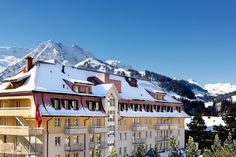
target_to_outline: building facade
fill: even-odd
[[[183,110],[183,105],[169,96],[159,88],[156,83],[143,80],[138,80],[134,78],[124,77],[98,72],[88,71],[65,66],[55,63],[37,62],[33,64],[31,58],[26,58],[26,65],[21,72],[14,76],[3,80],[0,85],[0,157],[21,157],[25,156],[34,157],[93,157],[95,148],[101,150],[102,156],[109,156],[110,151],[114,147],[119,157],[127,155],[130,156],[136,152],[138,144],[143,144],[147,152],[152,148],[156,148],[161,152],[169,149],[169,142],[170,137],[174,137],[177,141],[180,148],[184,148],[184,119],[188,116]]]

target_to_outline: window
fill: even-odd
[[[108,106],[115,106],[115,99],[111,96],[108,101]]]
[[[124,133],[124,139],[127,140],[127,133]]]
[[[55,146],[60,146],[61,144],[61,138],[59,137],[55,137]]]
[[[16,107],[20,107],[20,100],[16,100]]]
[[[74,143],[77,144],[79,143],[79,136],[74,136]]]
[[[79,154],[78,153],[74,153],[74,157],[79,157]]]
[[[152,131],[150,131],[149,136],[151,139],[152,137]]]
[[[90,135],[90,142],[94,142],[94,135]]]
[[[93,102],[89,101],[88,104],[88,109],[92,111],[93,109]]]
[[[144,137],[148,138],[148,131],[146,131],[146,136]]]
[[[127,147],[124,147],[124,154],[128,153],[127,152]]]
[[[99,133],[97,136],[97,143],[100,144],[101,142],[101,135]]]
[[[70,101],[68,100],[64,100],[64,107],[66,110],[70,110],[71,106],[70,105]]]
[[[96,102],[96,105],[95,110],[98,111],[99,111],[99,102]]]
[[[54,121],[55,127],[60,127],[60,119],[59,118],[55,118]]]
[[[8,136],[4,135],[3,143],[7,143],[7,137]]]
[[[70,157],[70,154],[65,154],[65,157]]]
[[[78,119],[76,117],[74,120],[74,126],[78,126],[79,124],[78,123]]]
[[[122,133],[119,133],[119,140],[122,140]]]
[[[73,87],[73,91],[79,93],[80,91],[80,89],[78,85],[74,85]]]
[[[68,118],[66,118],[65,125],[66,128],[69,128],[70,126],[70,119]]]
[[[74,110],[78,110],[79,109],[78,102],[77,100],[72,100],[72,107]]]
[[[110,122],[114,122],[115,120],[115,111],[108,111],[108,121]]]
[[[123,154],[122,153],[122,149],[123,148],[119,147],[119,155]]]
[[[60,110],[60,103],[59,99],[53,99],[52,101],[52,105],[56,110]]]
[[[180,136],[180,128],[178,131],[178,135]]]
[[[85,91],[86,93],[90,93],[90,87],[85,87]]]

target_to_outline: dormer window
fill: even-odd
[[[73,91],[79,93],[80,91],[80,87],[78,85],[74,85],[76,86],[73,86]]]
[[[94,102],[90,101],[88,103],[88,109],[92,111],[93,109],[93,103]]]
[[[72,107],[74,110],[78,110],[79,109],[78,102],[77,100],[72,100]]]
[[[128,77],[125,77],[125,79],[129,84],[129,85],[133,87],[137,87],[138,86],[137,83],[137,79]]]
[[[64,107],[66,110],[70,110],[71,106],[70,105],[70,101],[68,100],[64,100]]]
[[[60,100],[58,99],[52,99],[52,105],[56,110],[60,110],[61,109],[60,104]]]
[[[98,111],[99,111],[99,103],[97,101],[96,104],[95,110]]]

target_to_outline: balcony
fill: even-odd
[[[75,135],[82,134],[86,134],[88,129],[87,128],[86,126],[70,126],[72,127],[65,128],[64,132],[65,132],[66,135]]]
[[[41,128],[34,128],[19,126],[0,126],[0,135],[12,135],[25,136],[42,135],[43,133],[43,129]]]
[[[148,127],[143,125],[137,124],[136,124],[132,126],[132,131],[144,131],[148,129]]]
[[[160,142],[164,142],[169,141],[170,137],[168,136],[160,136],[162,137],[157,136],[155,137],[155,141],[156,143]]]
[[[42,151],[38,149],[36,150],[38,151],[32,150],[30,151],[26,149],[26,147],[21,145],[17,146],[16,146],[12,143],[3,143],[5,144],[0,144],[0,154],[9,154],[24,155],[37,154],[41,154]]]
[[[107,142],[103,142],[95,144],[97,143],[94,142],[90,142],[89,145],[89,149],[94,149],[96,147],[100,149],[106,149],[108,146]]]
[[[145,138],[137,138],[133,139],[133,144],[145,144],[147,142]]]
[[[105,126],[93,126],[89,127],[89,132],[93,134],[105,133],[109,132],[109,128]]]
[[[32,108],[30,107],[1,107],[0,110],[0,115],[3,116],[17,116],[28,117],[32,117]]]
[[[160,130],[168,130],[169,128],[169,130],[173,129],[177,129],[179,127],[175,124],[157,124],[155,127],[155,129]]]
[[[84,151],[85,149],[85,148],[84,144],[80,143],[77,143],[75,144],[68,145],[67,143],[64,148],[65,151],[68,152],[69,152]]]

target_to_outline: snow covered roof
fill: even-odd
[[[3,82],[14,82],[22,80],[30,76],[30,75],[31,74],[22,72],[12,77],[7,78],[2,81]]]
[[[84,117],[82,116],[97,117],[103,117],[107,116],[104,112],[100,111],[91,111],[86,108],[83,107],[78,110],[67,110],[64,108],[59,109],[61,110],[56,110],[56,109],[48,105],[45,105],[41,104],[39,108],[40,112],[42,116],[79,116]]]
[[[121,91],[120,95],[122,99],[133,100],[138,100],[151,101],[155,101],[157,100],[153,98],[142,86],[138,85],[137,87],[133,87],[129,85],[129,84],[125,79],[124,77],[114,75],[110,75],[110,79],[116,80],[120,80],[121,82]]]
[[[202,116],[203,120],[204,120],[207,127],[207,129],[205,130],[210,131],[214,131],[214,127],[213,129],[214,126],[218,126],[220,125],[225,126],[225,124],[222,118],[223,117],[219,117],[209,116],[211,117],[206,116]],[[186,118],[185,121],[185,129],[188,130],[189,130],[188,126],[186,125],[189,124],[191,120],[193,117],[188,117],[190,118]]]
[[[92,85],[94,84],[88,81],[82,80],[73,79],[69,79],[70,81],[74,83],[78,83],[90,85]]]
[[[11,92],[34,91],[46,92],[59,93],[71,94],[84,95],[97,96],[101,97],[104,96],[111,87],[111,84],[101,84],[96,86],[92,86],[92,93],[76,93],[66,84],[64,80],[68,80],[74,83],[76,82],[81,83],[89,84],[90,86],[94,84],[88,81],[87,82],[88,77],[95,76],[99,72],[90,71],[74,68],[69,66],[65,66],[64,69],[65,73],[62,72],[62,66],[59,62],[53,63],[37,62],[33,68],[29,72],[17,74],[16,76],[7,79],[5,80],[9,80],[27,78],[23,85],[15,89],[11,89],[5,90],[9,82],[2,82],[0,85],[0,92],[4,93],[5,92]],[[121,99],[131,100],[156,101],[166,102],[181,103],[167,94],[165,95],[164,100],[159,100],[155,99],[148,93],[147,89],[154,91],[162,91],[162,89],[156,84],[149,81],[141,80],[137,80],[138,87],[133,87],[126,81],[124,77],[115,75],[110,75],[110,79],[117,80],[121,80],[121,91],[120,95]]]
[[[129,111],[121,111],[119,112],[120,116],[125,117],[177,117],[182,118],[189,117],[189,115],[187,115],[184,111],[178,112],[179,111],[167,112],[146,112],[145,110],[139,111],[127,110]]]
[[[110,90],[113,85],[114,84],[102,84],[98,85],[92,87],[93,94],[103,96],[105,96],[109,90]]]

